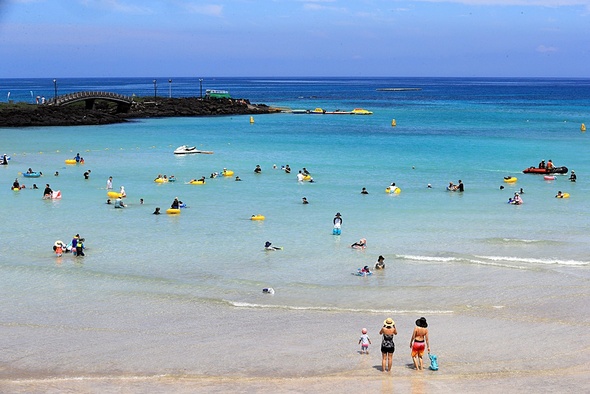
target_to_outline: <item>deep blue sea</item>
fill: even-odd
[[[481,319],[474,324],[488,334],[490,320],[535,319],[551,315],[573,331],[580,315],[588,316],[590,184],[589,136],[581,131],[581,124],[590,124],[590,79],[404,78],[203,78],[160,78],[154,80],[134,78],[77,79],[0,79],[0,101],[34,102],[36,97],[95,90],[139,96],[179,97],[198,96],[207,89],[229,89],[231,96],[286,109],[284,113],[250,116],[145,119],[105,126],[0,129],[0,152],[12,156],[8,166],[0,166],[0,193],[3,226],[0,230],[0,329],[15,342],[6,344],[0,362],[28,371],[50,370],[57,374],[93,371],[100,374],[175,373],[185,368],[196,374],[288,375],[292,369],[327,373],[350,367],[346,358],[328,367],[321,359],[296,359],[271,371],[249,361],[265,356],[270,349],[247,345],[240,371],[224,362],[224,354],[215,350],[202,353],[189,334],[205,337],[212,350],[226,341],[211,334],[228,320],[240,315],[245,343],[257,342],[257,321],[287,318],[305,344],[305,326],[344,318],[360,320],[372,315],[375,339],[379,322],[389,314],[411,323],[419,314],[438,320],[449,316]],[[521,172],[543,160],[575,170],[578,182],[569,182],[570,171],[551,180]],[[52,246],[57,239],[69,242],[76,232],[86,239],[86,257],[54,256]],[[448,354],[458,373],[471,373],[472,364],[461,364],[469,345],[458,345],[447,338]],[[125,186],[127,207],[120,210],[106,204],[106,180],[112,175],[115,189]],[[363,108],[374,112],[367,116],[294,114],[288,110],[318,108],[330,111]],[[387,269],[362,278],[351,274],[364,265],[372,266],[383,254]],[[177,196],[189,206],[178,215],[151,215],[156,206],[165,211]],[[215,152],[211,155],[174,156],[173,149],[184,144]],[[41,199],[45,183],[62,193],[61,201]],[[338,211],[343,217],[342,235],[332,235],[332,219]],[[264,332],[269,347],[281,342],[281,330]],[[59,347],[68,349],[59,366],[47,367]],[[305,166],[316,182],[297,182],[296,173]],[[208,178],[226,167],[243,180],[237,183],[233,177]],[[448,192],[445,186],[462,179],[466,192]],[[158,174],[175,175],[177,182],[160,184],[153,181]],[[522,187],[524,204],[516,206],[506,203]],[[65,165],[78,152],[85,158],[85,165]],[[27,168],[44,173],[39,179],[22,177]],[[351,249],[351,243],[366,237],[366,250]],[[392,181],[403,190],[398,195],[384,193]],[[16,177],[27,188],[15,193],[10,186]],[[206,175],[206,185],[189,185],[188,180]],[[284,250],[264,251],[265,240]],[[557,191],[569,192],[570,199],[555,199]],[[249,221],[252,214],[265,215],[265,221]],[[299,346],[292,343],[280,346],[284,353]],[[279,169],[287,163],[294,170],[290,175]],[[506,175],[519,178],[516,183],[503,182]],[[262,294],[265,287],[274,287],[275,295]],[[148,345],[137,337],[158,338]],[[517,338],[508,340],[508,347],[519,346]],[[158,363],[145,355],[160,353]],[[259,163],[262,174],[252,172]],[[186,366],[193,357],[200,362]],[[82,174],[91,169],[88,181]]]

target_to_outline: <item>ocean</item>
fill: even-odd
[[[589,123],[590,79],[402,78],[214,78],[160,78],[156,82],[135,78],[48,80],[0,79],[0,99],[34,102],[35,98],[93,89],[137,96],[196,97],[207,89],[227,89],[235,97],[286,109],[371,110],[372,116],[282,113],[250,116],[145,119],[105,126],[0,129],[0,152],[12,156],[8,166],[0,166],[3,225],[0,231],[0,330],[4,339],[0,359],[0,375],[11,390],[21,390],[22,379],[33,379],[25,391],[82,379],[82,390],[134,378],[170,379],[186,390],[187,379],[208,378],[271,380],[304,376],[327,377],[342,374],[381,376],[378,331],[386,316],[396,319],[400,342],[393,373],[411,377],[408,345],[415,319],[424,315],[430,323],[432,348],[441,360],[440,376],[464,382],[483,373],[510,377],[542,375],[557,386],[567,357],[567,375],[588,369],[589,279],[588,227],[590,185],[589,138],[579,127]],[[569,172],[552,180],[521,172],[545,159],[575,171],[579,180],[570,183]],[[86,256],[55,256],[51,247],[57,239],[68,243],[75,233],[85,238]],[[106,205],[106,180],[112,175],[115,190],[124,185],[126,209]],[[373,342],[369,365],[356,352],[361,328],[367,326]],[[188,206],[180,215],[152,215],[156,206],[165,211],[176,196]],[[354,275],[361,266],[372,266],[382,254],[387,268],[365,278]],[[176,156],[173,149],[184,144],[215,152],[211,155]],[[42,200],[45,183],[63,194],[60,200]],[[343,216],[342,235],[332,235],[332,219],[337,212]],[[297,182],[296,173],[306,167],[315,182]],[[515,207],[506,201],[522,188],[524,204]],[[228,177],[208,178],[226,167],[243,180]],[[563,341],[572,339],[587,351],[572,359],[576,344],[563,346]],[[447,184],[463,181],[465,193],[446,191]],[[176,183],[153,182],[158,174],[175,175]],[[83,165],[65,165],[78,152],[86,159]],[[384,193],[392,181],[402,189],[400,194]],[[24,178],[27,168],[44,173],[40,178]],[[361,238],[367,238],[366,250],[349,247]],[[15,177],[27,188],[17,192],[10,189]],[[189,185],[189,180],[206,176],[206,185]],[[264,251],[266,240],[284,250]],[[555,199],[557,191],[569,193],[570,199]],[[504,183],[505,176],[518,177],[516,183]],[[288,175],[280,168],[288,164],[294,170]],[[272,296],[261,291],[270,286],[276,291]],[[147,391],[150,381],[134,391]],[[259,213],[265,221],[249,220]]]

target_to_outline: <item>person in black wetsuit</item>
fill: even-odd
[[[44,190],[43,197],[46,198],[51,198],[53,193],[52,189],[51,189],[49,184],[46,184],[46,186]]]
[[[459,182],[457,186],[457,189],[456,190],[460,192],[464,192],[464,183],[463,185],[462,180],[457,181]]]
[[[178,197],[175,197],[175,198],[172,204],[171,203],[171,208],[174,209],[179,209],[180,207],[180,200],[179,202]]]
[[[575,174],[574,170],[572,170],[570,175],[569,180],[572,182],[576,182],[577,178],[576,174]]]

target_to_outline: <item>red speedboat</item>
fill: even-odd
[[[522,171],[524,172],[522,173],[541,174],[565,174],[568,172],[568,168],[564,166],[560,167],[554,167],[550,169],[546,168],[539,168],[532,166]]]

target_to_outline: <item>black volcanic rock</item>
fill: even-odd
[[[86,109],[84,105],[78,104],[59,106],[22,104],[0,106],[0,127],[28,127],[88,125],[99,125],[125,122],[130,119],[145,118],[180,117],[262,114],[277,112],[263,103],[253,105],[246,99],[217,99],[183,98],[136,98],[128,112],[120,113],[115,106],[107,101],[97,101],[93,109]]]

